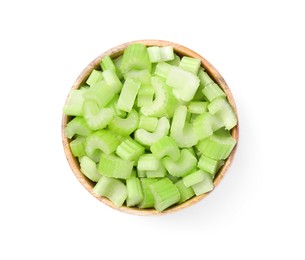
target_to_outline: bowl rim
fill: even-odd
[[[101,54],[88,64],[78,77],[72,86],[66,98],[65,104],[66,104],[71,90],[79,88],[87,79],[93,69],[98,68],[101,61],[104,57],[108,55],[113,58],[115,58],[122,54],[125,48],[131,44],[136,43],[141,43],[147,46],[171,46],[174,48],[174,52],[181,56],[187,56],[200,59],[201,65],[213,80],[220,86],[227,96],[228,100],[236,114],[237,120],[237,124],[231,131],[232,137],[236,140],[236,144],[229,157],[225,161],[224,165],[221,167],[213,181],[214,187],[212,191],[198,196],[195,196],[188,200],[180,204],[176,204],[161,212],[159,212],[154,209],[142,209],[134,207],[128,207],[124,205],[120,207],[116,207],[111,201],[104,197],[99,196],[93,192],[93,182],[83,175],[83,174],[80,170],[78,159],[73,156],[69,144],[70,142],[66,135],[64,130],[66,125],[72,117],[62,114],[61,131],[63,146],[66,158],[71,169],[78,180],[91,195],[108,206],[119,211],[135,215],[163,215],[176,212],[193,205],[200,201],[216,189],[219,184],[228,170],[233,161],[238,146],[239,132],[239,121],[236,104],[231,91],[223,78],[213,65],[200,55],[194,51],[182,45],[170,41],[162,40],[147,39],[145,40],[137,40],[124,43],[114,47]]]

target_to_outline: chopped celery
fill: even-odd
[[[150,208],[154,206],[155,200],[154,202],[154,197],[151,191],[150,186],[152,184],[158,181],[157,179],[153,178],[140,178],[141,185],[143,193],[143,198],[141,202],[138,205],[139,208]]]
[[[199,160],[198,163],[198,167],[204,171],[205,171],[211,174],[212,177],[214,177],[219,168],[223,165],[223,161],[221,160],[215,160],[208,157],[204,155],[202,155]]]
[[[139,90],[138,93],[137,97],[137,101],[136,103],[139,108],[144,106],[148,106],[152,104],[154,96],[154,89],[150,86],[152,85],[142,85]]]
[[[110,130],[118,134],[123,136],[127,136],[129,135],[138,128],[139,120],[138,114],[136,110],[134,109],[133,108],[129,114],[128,114],[126,118],[121,118],[118,116],[114,116],[113,120],[112,121],[108,126]]]
[[[173,66],[165,62],[159,62],[156,66],[155,73],[154,73],[155,75],[160,77],[164,79],[166,79],[167,78],[170,71]]]
[[[200,69],[198,75],[198,76],[200,80],[200,85],[204,86],[202,87],[204,88],[209,84],[214,83],[214,82],[206,72],[202,69]]]
[[[203,88],[202,92],[204,95],[210,102],[214,100],[215,98],[220,97],[224,97],[226,96],[224,92],[221,89],[216,83],[210,83]]]
[[[118,107],[119,109],[124,111],[129,112],[131,111],[134,105],[134,102],[141,84],[140,82],[131,78],[127,78],[125,82],[124,83],[122,90],[119,97],[118,103]]]
[[[81,88],[83,89],[71,90],[70,92],[66,103],[63,110],[64,114],[72,116],[82,116],[83,114],[82,106],[83,106],[84,99],[83,94],[88,90],[85,88]]]
[[[164,47],[160,47],[160,52],[162,61],[169,61],[174,60],[175,56],[174,51],[172,46],[162,46]]]
[[[119,79],[122,79],[123,77],[123,75],[121,69],[122,56],[120,56],[115,59],[113,61],[114,64],[116,69],[116,73]]]
[[[115,206],[118,207],[122,206],[125,201],[127,197],[127,189],[125,185],[119,180],[114,178],[110,178],[105,176],[102,176],[93,189],[93,192],[98,195],[103,196],[107,198],[111,201],[112,201]]]
[[[86,82],[86,85],[87,83],[90,87],[91,86],[96,83],[102,80],[103,80],[103,73],[100,71],[93,69]]]
[[[161,162],[159,165],[159,168],[155,170],[147,170],[146,173],[146,177],[149,178],[160,178],[165,177],[167,172],[165,168]]]
[[[175,56],[174,55],[173,47],[171,46],[157,47],[159,46],[151,46],[153,47],[148,47],[147,49],[149,56],[150,61],[153,63],[155,63],[163,61],[168,61],[173,60]]]
[[[67,124],[65,128],[65,132],[66,136],[70,139],[76,134],[83,136],[87,136],[91,134],[92,132],[92,131],[88,126],[85,119],[82,117],[76,117],[67,123]]]
[[[105,81],[107,85],[111,87],[115,93],[119,93],[120,92],[122,88],[122,84],[120,80],[116,74],[114,70],[110,69],[103,71],[103,76]]]
[[[181,60],[179,66],[179,67],[196,75],[197,75],[198,72],[200,67],[201,61],[199,59],[187,57],[188,56],[184,56]]]
[[[136,177],[131,177],[127,179],[126,180],[127,194],[126,205],[129,207],[134,206],[140,203],[143,199],[143,192],[141,186],[140,179]]]
[[[117,148],[116,150],[116,154],[123,159],[127,161],[132,161],[137,162],[140,156],[145,153],[145,148],[139,144],[139,143],[132,139],[133,138],[128,137],[127,139],[122,142],[121,143]]]
[[[182,203],[189,199],[195,195],[194,190],[193,191],[192,187],[186,187],[184,184],[183,179],[178,179],[180,180],[176,182],[175,185],[177,188],[180,194],[180,199],[179,203]]]
[[[157,158],[152,154],[142,154],[138,160],[137,167],[138,170],[143,171],[143,170],[146,171],[152,170],[150,171],[158,170],[158,169],[160,166],[160,162],[158,158]]]
[[[149,58],[152,63],[156,63],[161,61],[161,56],[160,47],[156,46],[151,46],[153,47],[148,47],[147,49],[149,56]]]
[[[214,134],[212,133],[224,126],[223,125],[222,122],[216,117],[207,112],[204,112],[204,113],[200,115],[194,120],[193,124],[193,128],[196,135],[199,140],[206,138]]]
[[[193,102],[189,102],[188,106],[187,109],[188,107],[188,112],[194,114],[201,114],[208,111],[207,106],[208,106],[208,102],[198,101],[191,101]]]
[[[110,177],[114,178],[125,179],[129,178],[132,172],[133,168],[133,162],[127,161],[113,155],[102,154],[98,166],[98,171],[104,176]]]
[[[205,176],[204,180],[198,183],[191,186],[197,196],[198,196],[205,193],[209,192],[209,191],[213,190],[214,187],[212,178],[211,177],[208,173],[204,173],[205,175]]]
[[[73,140],[71,141],[69,145],[73,156],[80,158],[86,155],[85,149],[86,137],[82,136],[78,136]]]
[[[104,57],[100,63],[100,65],[103,71],[107,70],[111,70],[116,71],[116,68],[114,63],[109,55],[108,55]]]
[[[81,171],[86,177],[95,182],[98,182],[102,175],[98,172],[96,163],[88,157],[87,156],[83,156],[80,160],[80,169]]]
[[[158,119],[156,117],[152,117],[141,115],[139,119],[139,129],[143,129],[150,132],[154,132],[155,131],[158,124]]]
[[[142,85],[149,85],[151,81],[151,76],[150,72],[146,69],[144,70],[132,70],[125,73],[124,77],[125,79],[130,78],[132,78],[142,83],[140,84]]]
[[[174,140],[174,139],[168,136],[165,136],[153,144],[150,148],[150,149],[152,153],[156,158],[160,159],[166,156],[168,156],[173,160],[175,161],[179,159],[180,155],[180,151],[177,144]]]
[[[205,178],[205,174],[202,170],[198,170],[191,173],[184,177],[183,178],[183,182],[186,187],[189,187],[194,185],[204,180]]]

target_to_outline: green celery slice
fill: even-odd
[[[202,67],[199,69],[198,76],[199,80],[200,78],[200,83],[198,88],[194,96],[193,101],[205,101],[206,99],[207,98],[203,95],[202,91],[205,86],[202,81],[201,78],[203,73],[206,73]]]
[[[88,157],[87,156],[83,156],[80,160],[80,169],[81,171],[86,177],[95,182],[98,182],[102,175],[98,172],[96,163]]]
[[[113,155],[102,154],[98,166],[98,171],[104,176],[115,178],[124,179],[126,179],[130,177],[133,169],[133,161],[127,161]]]
[[[107,70],[111,70],[116,71],[116,68],[114,63],[109,55],[106,55],[102,60],[100,63],[100,65],[103,71]]]
[[[174,176],[181,177],[186,175],[189,173],[196,167],[197,163],[197,159],[189,150],[185,149],[181,149],[180,156],[180,158],[176,161],[172,160],[170,157],[166,157],[162,159],[162,162],[166,169],[170,174]]]
[[[237,118],[235,113],[232,107],[226,98],[219,97],[215,99],[208,105],[208,108],[209,112],[217,117],[222,121],[224,125],[226,130],[231,130],[237,123]]]
[[[116,69],[116,73],[119,79],[121,80],[123,77],[122,71],[121,71],[122,55],[120,55],[120,56],[113,60],[113,64],[114,63]]]
[[[85,119],[82,117],[76,117],[67,123],[67,124],[65,128],[65,132],[66,136],[70,139],[76,134],[83,136],[87,136],[91,134],[92,132],[92,131],[87,124]]]
[[[114,113],[113,109],[109,108],[102,108],[100,109],[97,103],[93,100],[86,100],[83,105],[83,114],[88,126],[93,130],[96,130],[105,128],[112,120],[113,119]]]
[[[174,60],[175,56],[173,47],[171,46],[162,46],[164,47],[160,47],[160,52],[162,61],[169,61]]]
[[[141,84],[140,82],[131,78],[127,78],[125,82],[124,83],[122,90],[119,97],[118,103],[118,107],[119,109],[124,111],[129,112],[132,110],[137,94],[140,88]]]
[[[201,84],[204,89],[208,84],[214,83],[214,82],[206,72],[202,69],[200,69],[198,75],[198,76],[200,80],[200,86]]]
[[[139,208],[150,208],[154,206],[155,200],[154,202],[154,197],[151,191],[150,186],[152,184],[158,181],[157,179],[153,178],[140,178],[141,185],[143,193],[143,199],[138,205]]]
[[[111,87],[115,93],[119,93],[120,92],[122,88],[122,84],[120,80],[116,74],[114,70],[110,69],[103,71],[103,76],[105,81],[107,85]]]
[[[186,187],[190,187],[204,180],[205,179],[205,175],[204,171],[203,171],[199,169],[191,173],[184,177],[183,178],[183,182]]]
[[[140,203],[143,199],[143,193],[140,181],[140,179],[136,177],[131,177],[127,179],[126,180],[127,194],[126,205],[129,207],[134,206]]]
[[[127,136],[129,135],[138,128],[139,122],[139,117],[137,111],[134,109],[132,109],[126,118],[120,118],[119,116],[115,116],[108,126],[109,129],[114,132],[118,134],[123,136]]]
[[[173,89],[173,93],[175,97],[183,101],[187,101],[187,102],[192,100],[198,88],[200,83],[199,78],[195,75],[188,71],[186,71],[179,67],[173,66],[172,66],[170,70],[166,79],[166,84],[172,87]]]
[[[194,132],[193,128],[193,124],[186,122],[187,116],[187,107],[185,106],[178,106],[175,111],[173,117],[170,131],[170,135],[176,142],[180,148],[188,148],[193,146],[197,144],[198,140],[198,139]]]
[[[180,199],[179,203],[182,203],[193,197],[195,194],[194,189],[193,191],[192,187],[186,187],[184,184],[183,179],[178,179],[180,180],[176,182],[175,185],[177,188],[180,194]]]
[[[150,73],[151,69],[151,64],[146,46],[143,44],[139,43],[135,43],[130,45],[124,50],[124,51],[120,68],[123,73],[125,73],[131,70],[138,70],[147,69]]]
[[[143,129],[150,132],[154,132],[156,130],[158,123],[158,118],[154,117],[152,117],[141,115],[139,119],[139,129]]]
[[[181,59],[179,66],[179,67],[196,75],[197,75],[201,64],[201,62],[200,60],[196,58],[193,58],[185,56]]]
[[[144,154],[139,157],[137,165],[137,170],[144,171],[154,170],[158,170],[158,167],[159,169],[161,163],[159,159],[157,158],[152,154]]]
[[[218,170],[223,164],[224,162],[221,160],[215,160],[208,157],[204,155],[202,155],[199,160],[198,163],[197,167],[204,171],[210,173],[213,179]]]
[[[127,197],[127,189],[125,185],[119,180],[114,178],[110,178],[105,176],[102,176],[93,189],[93,192],[98,195],[103,196],[107,198],[111,201],[112,201],[115,206],[118,207],[122,206],[125,201]]]
[[[98,130],[92,134],[87,137],[86,141],[86,145],[85,149],[88,156],[92,159],[97,150],[99,150],[106,154],[109,154],[114,152],[119,144],[119,142],[116,137],[111,131],[107,130]]]
[[[117,148],[116,150],[116,154],[121,158],[127,161],[132,161],[137,162],[140,156],[145,153],[145,148],[139,144],[139,143],[132,139],[133,138],[128,137],[127,139],[122,142],[121,143]]]
[[[88,90],[85,88],[81,88],[83,89],[71,90],[70,92],[66,103],[63,109],[63,111],[65,115],[76,116],[82,116],[83,114],[82,108],[84,100],[83,94]]]
[[[146,173],[146,177],[149,178],[161,178],[166,176],[167,172],[165,168],[161,162],[159,165],[159,168],[156,170],[147,170]]]
[[[135,140],[136,140],[141,144],[145,145],[146,146],[150,146],[154,143],[161,139],[163,137],[167,135],[169,131],[170,125],[169,120],[165,117],[163,117],[158,120],[158,124],[156,129],[155,132],[151,133],[143,129],[137,129],[134,134]]]
[[[87,83],[90,87],[91,86],[96,83],[103,80],[103,75],[102,71],[96,70],[94,68],[86,81],[86,85]]]
[[[208,111],[207,107],[209,103],[208,102],[198,101],[191,101],[190,103],[189,101],[188,107],[187,105],[188,111],[189,113],[196,114],[201,114]]]
[[[149,85],[151,81],[151,76],[150,72],[146,69],[144,70],[132,70],[127,72],[124,76],[125,79],[129,78],[133,78],[133,79],[138,81],[141,82],[141,85]]]
[[[150,46],[152,47],[148,47],[147,49],[149,57],[151,63],[156,63],[161,61],[162,60],[161,57],[160,47],[158,46]]]
[[[173,66],[166,62],[161,62],[157,63],[154,74],[157,76],[158,76],[165,80],[167,78],[170,71]]]
[[[71,141],[69,145],[73,156],[80,158],[86,155],[85,149],[86,137],[82,136],[78,136],[73,140]]]
[[[165,136],[153,144],[150,148],[150,149],[152,153],[156,158],[160,159],[166,156],[168,156],[174,161],[178,160],[180,156],[180,149],[179,149],[177,144],[173,138],[168,136]]]
[[[220,97],[226,97],[226,96],[222,89],[215,83],[210,83],[203,88],[202,92],[204,95],[210,102],[214,100],[215,98]]]
[[[155,203],[154,204],[155,209],[160,212],[173,205],[179,202],[180,200],[180,195],[179,191],[175,185],[167,178],[162,179],[149,185],[154,198]]]
[[[169,61],[175,59],[173,47],[171,46],[165,46],[161,47],[157,46],[151,46],[153,47],[148,47],[147,49],[149,56],[150,61],[153,63],[155,63],[163,61]]]
[[[138,92],[137,99],[137,103],[136,101],[137,107],[139,107],[140,108],[144,106],[149,106],[152,104],[154,96],[154,92],[155,92],[151,85],[141,85],[141,86]]]
[[[214,187],[212,178],[211,177],[208,173],[205,173],[205,177],[204,180],[198,183],[191,186],[197,196],[201,195],[202,194],[206,193],[212,190],[213,190]]]

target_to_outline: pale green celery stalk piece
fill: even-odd
[[[107,70],[111,70],[116,71],[116,68],[114,63],[109,55],[106,55],[102,60],[100,63],[100,65],[103,71]]]
[[[218,170],[223,164],[224,163],[221,159],[220,161],[212,159],[204,155],[202,155],[199,160],[198,163],[197,167],[204,171],[210,173],[212,177],[214,177]]]
[[[193,128],[196,135],[199,140],[201,140],[213,135],[213,132],[219,129],[224,126],[222,122],[216,117],[207,112],[204,112],[204,113],[200,115],[194,120],[193,124]]]
[[[236,144],[236,140],[231,136],[229,130],[227,136],[225,136],[217,134],[218,131],[211,136],[198,142],[197,147],[200,152],[206,156],[211,158],[215,160],[224,160],[228,158]]]
[[[85,149],[86,137],[82,136],[78,136],[73,140],[71,141],[69,145],[73,156],[80,158],[86,155]]]
[[[108,103],[107,107],[112,109],[113,110],[115,115],[119,117],[123,117],[122,118],[126,117],[127,113],[128,112],[123,111],[119,109],[118,109],[117,105],[119,96],[117,93],[112,100]]]
[[[157,76],[158,76],[165,80],[167,78],[170,71],[173,66],[165,62],[161,62],[157,63],[154,74]]]
[[[194,189],[193,191],[192,187],[186,187],[184,184],[183,179],[178,179],[180,180],[176,182],[175,185],[177,188],[180,194],[180,199],[179,203],[182,203],[193,197],[195,194]]]
[[[145,148],[137,142],[131,138],[129,136],[127,139],[122,142],[121,143],[117,148],[116,150],[116,154],[121,158],[127,161],[132,161],[137,162],[140,156],[145,153]]]
[[[159,77],[154,76],[151,80],[151,83],[155,93],[155,98],[152,103],[141,107],[140,111],[143,115],[148,116],[162,117],[163,116],[170,118],[172,117],[174,112],[177,105],[177,101],[172,92],[170,87],[165,84]]]
[[[131,70],[138,70],[147,69],[150,73],[151,69],[151,64],[146,46],[144,44],[138,43],[133,43],[128,46],[124,51],[120,68],[123,73],[123,74]]]
[[[138,170],[137,171],[137,177],[142,178],[148,177],[146,175],[146,171],[142,170],[144,171]]]
[[[180,156],[180,158],[176,161],[172,160],[170,157],[166,157],[162,159],[162,162],[166,169],[171,175],[179,177],[183,177],[189,173],[196,167],[197,163],[197,159],[191,152],[186,149],[181,149]]]
[[[160,53],[162,62],[163,61],[169,61],[174,60],[175,56],[174,51],[172,46],[162,46],[164,47],[160,47]]]
[[[123,136],[127,136],[129,135],[137,129],[139,124],[139,119],[138,112],[134,109],[133,108],[129,114],[128,114],[126,118],[120,118],[119,116],[115,116],[108,126],[109,129],[114,132],[118,134]]]
[[[202,91],[205,86],[201,79],[203,73],[206,73],[202,67],[199,69],[198,76],[199,80],[200,78],[200,83],[198,88],[194,96],[193,101],[206,101],[206,97],[203,95]]]
[[[168,156],[174,161],[178,160],[180,156],[180,149],[179,149],[177,144],[173,138],[168,136],[165,136],[153,144],[150,148],[150,149],[152,153],[156,158],[160,159],[166,156]]]
[[[138,128],[141,129],[143,129],[150,132],[154,132],[156,130],[158,123],[158,118],[154,117],[152,117],[141,115],[139,119],[139,124]]]
[[[114,90],[111,86],[107,85],[105,81],[103,80],[92,85],[83,95],[86,101],[87,100],[92,100],[96,101],[96,102],[100,108],[104,107],[114,98],[115,94]]]
[[[197,75],[201,64],[201,62],[200,60],[196,58],[193,58],[185,56],[181,59],[179,66],[179,67],[196,75]]]
[[[116,74],[114,70],[110,69],[103,71],[103,76],[105,81],[107,85],[111,87],[115,93],[119,93],[120,92],[122,88],[122,84],[120,80]]]
[[[70,92],[66,103],[64,106],[63,111],[65,115],[76,116],[83,116],[82,106],[83,106],[84,99],[83,94],[88,90],[85,88],[81,88],[83,89],[71,90]]]
[[[132,70],[127,72],[124,76],[125,79],[130,78],[132,78],[142,83],[140,84],[143,85],[150,85],[151,81],[151,75],[149,71],[145,69],[146,70]]]
[[[101,196],[105,197],[112,201],[115,206],[118,207],[122,206],[125,201],[127,197],[127,189],[123,182],[117,179],[104,176],[102,176],[93,189],[93,192],[98,195]]]
[[[90,87],[91,86],[96,83],[103,80],[103,75],[102,71],[96,70],[94,68],[86,81],[86,85],[87,83]]]
[[[177,203],[180,201],[180,195],[179,191],[175,185],[167,178],[162,179],[149,185],[154,198],[155,203],[154,204],[155,209],[160,212]]]
[[[148,47],[147,49],[149,57],[151,63],[156,63],[161,61],[162,60],[161,56],[160,47],[158,46],[150,46],[152,47]]]
[[[146,173],[146,177],[149,178],[161,178],[166,176],[167,172],[165,168],[162,163],[160,163],[159,168],[156,170],[147,170]]]
[[[226,97],[226,95],[220,87],[215,83],[210,83],[203,88],[202,92],[207,99],[208,100],[211,102],[212,101],[216,98],[219,97]]]
[[[204,171],[199,169],[191,173],[184,177],[183,178],[183,182],[186,187],[190,187],[204,180],[205,179],[205,175]]]
[[[92,159],[92,157],[96,152],[96,150],[99,150],[106,154],[109,154],[114,152],[117,148],[119,144],[119,142],[116,137],[111,131],[107,130],[98,130],[92,134],[87,137],[86,141],[86,145],[85,149],[88,156]]]
[[[140,203],[143,199],[143,193],[140,181],[140,179],[136,177],[131,177],[127,179],[126,180],[127,194],[126,205],[129,207],[134,206]]]
[[[198,76],[200,80],[200,85],[204,86],[202,87],[205,88],[208,84],[215,83],[206,72],[202,69],[200,69],[198,75]]]
[[[160,166],[161,163],[159,159],[158,159],[152,154],[144,154],[139,157],[137,165],[137,170],[143,171],[147,171],[152,170],[150,171],[158,170]]]
[[[173,89],[173,93],[176,98],[187,102],[192,100],[199,86],[200,81],[198,77],[190,72],[183,69],[179,67],[173,66],[170,70],[166,79],[166,84],[172,87]]]
[[[87,156],[83,156],[80,160],[80,169],[81,171],[86,177],[95,182],[98,182],[102,175],[98,172],[96,163],[88,157]]]
[[[174,54],[174,59],[166,62],[168,63],[168,64],[176,66],[179,66],[181,58],[180,60],[180,57],[178,55]]]
[[[82,117],[76,117],[67,123],[67,124],[65,128],[65,132],[66,136],[70,139],[72,139],[75,134],[77,134],[81,136],[86,136],[90,135],[93,131],[91,130],[87,124],[85,119]]]
[[[124,111],[129,112],[132,110],[139,88],[140,90],[141,83],[138,81],[131,78],[127,78],[127,80],[125,81],[120,94],[118,102],[118,107],[119,109]]]
[[[213,190],[214,186],[213,181],[211,177],[208,173],[205,173],[205,177],[204,180],[198,183],[191,186],[197,196],[198,196],[202,194],[206,193],[212,190]]]
[[[210,113],[214,115],[222,121],[224,125],[226,130],[231,130],[237,123],[237,118],[235,113],[232,107],[226,98],[219,97],[215,99],[208,105],[208,109]]]
[[[193,128],[193,124],[186,122],[187,114],[187,107],[185,106],[178,106],[175,111],[173,117],[171,126],[170,135],[176,142],[180,148],[188,148],[193,146],[197,144],[198,140],[198,139],[194,132]]]
[[[189,113],[196,114],[201,114],[208,111],[207,107],[209,103],[208,102],[198,101],[191,101],[190,103],[189,101],[188,107],[187,105],[188,111]]]
[[[138,92],[136,104],[138,105],[136,106],[140,108],[144,106],[149,106],[152,104],[154,96],[154,89],[150,86],[152,85],[141,85],[141,86]]]
[[[97,103],[93,100],[85,100],[83,106],[83,114],[88,126],[93,130],[103,129],[104,128],[112,121],[114,114],[114,113],[113,109],[109,108],[102,108],[100,109]]]
[[[102,154],[98,166],[98,171],[104,176],[115,178],[124,179],[126,179],[130,177],[133,169],[133,161],[127,161],[120,158],[114,155],[112,155]]]
[[[138,205],[139,208],[149,208],[153,207],[155,202],[154,199],[152,192],[151,193],[150,185],[158,181],[157,179],[153,178],[140,178],[141,185],[143,193],[143,199]]]
[[[121,80],[123,77],[123,73],[122,75],[121,69],[122,55],[120,55],[120,56],[113,60],[114,66],[115,64],[116,72],[116,73],[119,79]]]
[[[155,131],[156,132],[151,133],[143,129],[137,129],[134,134],[135,140],[142,144],[146,146],[150,146],[154,143],[161,139],[163,137],[167,135],[168,135],[169,130],[170,126],[169,120],[165,117],[163,117],[159,119],[157,127]]]

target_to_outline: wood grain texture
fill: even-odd
[[[187,56],[197,58],[201,60],[201,65],[210,76],[223,90],[226,93],[228,100],[233,108],[238,118],[236,105],[232,94],[226,82],[217,70],[204,58],[195,52],[185,47],[175,43],[161,40],[139,40],[122,44],[111,49],[101,54],[88,65],[81,73],[73,85],[71,89],[78,89],[81,85],[85,83],[92,70],[95,69],[100,68],[99,62],[107,55],[115,58],[122,54],[125,48],[129,45],[136,42],[145,44],[147,46],[173,46],[175,53],[181,56]],[[68,162],[73,172],[82,185],[97,199],[107,205],[122,212],[138,215],[162,215],[179,211],[198,202],[212,192],[193,197],[193,198],[181,204],[172,206],[161,213],[153,209],[139,209],[135,207],[128,207],[124,206],[120,207],[115,207],[112,202],[106,198],[98,196],[92,192],[94,185],[94,183],[87,178],[81,173],[78,159],[73,156],[69,144],[70,141],[67,137],[64,130],[71,117],[67,116],[63,114],[61,127],[62,133],[62,140],[65,154]],[[226,161],[219,171],[214,180],[214,189],[216,188],[227,172],[232,162],[238,145],[239,129],[239,123],[231,130],[231,132],[233,137],[237,142],[235,147]]]

